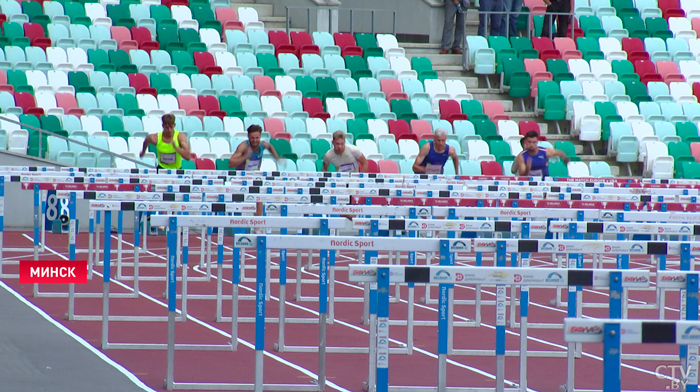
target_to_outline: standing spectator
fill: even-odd
[[[466,1],[460,0],[445,0],[445,16],[442,41],[442,49],[439,54],[448,54],[451,46],[453,54],[462,54],[461,46],[465,35],[465,19],[466,9],[465,5]]]
[[[517,28],[517,24],[519,17],[519,13],[521,10],[523,4],[523,0],[503,0],[504,11],[512,13],[510,15],[504,13],[501,22],[501,36],[504,36],[508,38],[516,36]]]
[[[503,18],[503,15],[499,13],[488,13],[490,14],[480,13],[479,16],[479,20],[478,35],[486,37],[487,17],[490,18],[490,25],[489,36],[496,36],[500,34],[501,26],[501,22]],[[503,11],[503,0],[481,0],[480,3],[479,11]]]
[[[571,8],[570,0],[544,0],[545,4],[547,4],[546,14],[544,20],[541,37],[550,37],[550,31],[555,18],[557,22],[557,28],[556,37],[567,37],[569,26],[570,15],[550,15],[550,13],[569,13]]]

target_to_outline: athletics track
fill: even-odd
[[[67,321],[65,315],[68,308],[68,298],[32,297],[32,285],[22,285],[15,279],[2,279],[5,283],[56,320],[129,371],[154,390],[162,390],[166,372],[166,350],[100,350],[102,322],[97,321]],[[254,324],[240,322],[238,352],[204,351],[175,351],[175,382],[209,382],[254,383]],[[413,355],[392,354],[389,360],[389,385],[437,386],[437,326],[415,326]],[[264,383],[313,383],[318,367],[318,353],[279,353],[274,350],[278,332],[277,324],[267,323]],[[189,299],[188,304],[188,321],[176,323],[176,343],[229,344],[231,323],[215,323],[215,301]],[[335,302],[335,322],[327,328],[327,347],[367,347],[369,326],[361,324],[362,302]],[[368,354],[327,353],[327,390],[362,391],[368,373]],[[447,387],[494,387],[495,356],[448,356]],[[110,298],[110,315],[136,315],[167,316],[167,301],[164,297],[165,281],[140,280],[141,297],[137,299]],[[557,392],[566,379],[566,358],[528,357],[528,386],[532,391]],[[110,321],[109,343],[167,343],[167,322],[130,322]],[[495,345],[495,306],[483,305],[481,327],[454,327],[454,349],[494,350]],[[653,370],[660,364],[673,365],[678,361],[622,361],[622,390],[666,390],[670,382],[656,377]],[[576,360],[575,389],[602,389],[602,344],[583,344],[583,357]],[[567,309],[553,307],[549,302],[556,297],[554,289],[532,288],[530,292],[529,323],[562,323]],[[148,253],[140,255],[141,276],[165,276],[165,236],[148,236]],[[540,329],[530,325],[528,351],[566,351],[562,329]],[[286,345],[318,346],[318,325],[287,322]],[[27,248],[26,253],[4,252],[5,260],[32,259],[33,232],[5,231],[5,245]],[[317,318],[318,301],[294,301],[294,283],[289,283],[287,290],[287,318]],[[39,258],[45,260],[68,257],[68,235],[46,233],[46,249]],[[336,297],[363,297],[363,288],[347,281],[347,271],[336,271]],[[437,320],[437,304],[424,305],[419,302],[426,288],[416,285],[415,320]],[[102,315],[102,298],[76,298],[75,315]],[[623,353],[645,353],[678,354],[676,345],[639,345],[624,345]],[[215,273],[210,281],[189,281],[188,294],[216,294]],[[407,289],[404,285],[401,289],[402,303],[390,305],[390,320],[407,319]],[[666,293],[666,318],[678,320],[679,296],[677,290]],[[76,292],[102,292],[101,267],[96,267],[93,279],[88,284],[76,285]],[[607,290],[584,289],[584,302],[608,303]],[[506,357],[505,379],[514,383],[518,380],[518,357]],[[398,347],[406,341],[406,327],[392,325],[390,329],[391,347]],[[279,285],[273,282],[270,292],[273,298],[267,303],[267,317],[277,317]],[[657,309],[629,309],[629,319],[658,319]],[[455,322],[474,318],[474,306],[454,305]],[[223,294],[231,294],[231,256],[225,256]],[[654,302],[654,292],[630,291],[630,303]],[[132,234],[123,234],[123,262],[133,261]],[[455,285],[455,299],[474,299],[474,287]],[[518,329],[507,328],[507,350],[519,350]],[[111,293],[129,293],[134,281],[111,281]],[[355,262],[356,252],[338,252],[335,263],[339,267]],[[546,255],[532,254],[532,267],[556,267]],[[239,317],[254,317],[254,301],[240,301]],[[198,265],[199,256],[191,255],[189,277],[204,276]],[[584,316],[607,318],[607,308],[584,308]],[[630,268],[640,269],[649,268],[648,258],[631,257]],[[318,292],[318,284],[303,283],[302,295],[309,298]],[[67,292],[67,285],[40,285],[40,292]],[[240,296],[254,294],[254,282],[240,282]],[[495,300],[495,287],[482,287],[482,300]],[[473,264],[473,254],[458,254],[457,265]],[[80,233],[77,239],[77,249],[86,249],[88,245],[87,233]],[[190,249],[200,249],[199,234],[190,234]],[[224,300],[223,316],[231,316],[231,302]],[[4,265],[3,273],[17,273],[17,265]],[[318,279],[317,270],[304,273],[303,279]],[[246,265],[254,267],[254,254],[248,251]],[[288,279],[295,279],[296,273],[293,267],[288,267]],[[615,260],[607,258],[605,268],[615,268]],[[226,250],[231,251],[232,237],[225,237]],[[673,262],[678,260],[669,255],[669,269],[677,269]],[[133,268],[123,267],[124,276],[132,275]],[[112,250],[116,249],[117,235],[112,235]],[[145,263],[163,263],[158,267],[145,267]],[[294,252],[289,252],[289,265],[293,266]],[[431,298],[436,299],[438,289],[433,286]],[[423,255],[418,254],[418,265],[425,263]],[[380,255],[380,264],[386,263],[386,255]],[[279,271],[272,269],[272,277],[277,278]],[[253,277],[253,270],[247,270],[247,277]],[[273,252],[272,263],[279,260]],[[590,258],[584,268],[591,268]],[[112,280],[116,269],[112,266]]]

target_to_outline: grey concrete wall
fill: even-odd
[[[64,166],[52,161],[28,156],[24,154],[16,153],[4,150],[0,150],[0,166],[41,166],[60,167]]]
[[[418,35],[426,37],[429,42],[436,43],[440,41],[442,33],[443,8],[430,5],[424,0],[342,0],[339,9],[339,31],[350,31],[351,24],[350,10],[354,10],[352,17],[353,32],[372,32],[371,10],[375,10],[375,33],[391,33],[393,29],[393,13],[388,11],[396,11],[396,33]],[[274,16],[286,17],[286,7],[320,7],[310,0],[256,0],[256,3],[270,4],[274,5]],[[307,28],[307,10],[290,10],[291,27],[298,28]],[[318,29],[316,23],[316,14],[312,9],[311,16],[311,31],[327,29]]]
[[[421,0],[344,0],[340,6],[339,27],[340,31],[350,31],[350,10],[353,10],[352,26],[354,32],[372,32],[371,12],[362,10],[375,10],[375,33],[391,33],[393,25],[393,13],[388,11],[396,11],[396,34],[408,34],[421,35],[433,37],[435,28],[442,29],[442,23],[443,7],[432,7]]]

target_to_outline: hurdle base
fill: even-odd
[[[168,316],[121,316],[116,315],[112,316],[109,316],[108,321],[117,321],[140,322],[168,322]],[[74,315],[72,320],[79,321],[103,321],[103,315]],[[181,317],[177,317],[175,321],[184,321]]]
[[[479,327],[476,321],[471,320],[467,321],[457,321],[453,322],[453,327]],[[437,326],[439,322],[428,320],[415,320],[411,323],[415,326]],[[390,320],[389,323],[390,326],[407,326],[408,324],[407,320]]]
[[[285,324],[318,324],[319,322],[318,318],[285,318]],[[255,323],[256,321],[254,317],[238,317],[237,322],[240,323]],[[266,317],[265,320],[266,323],[278,323],[280,322],[278,317]],[[222,317],[218,322],[224,322],[226,323],[233,322],[232,318],[231,316]],[[331,323],[327,321],[327,325]]]
[[[452,349],[449,354],[451,355],[472,356],[496,356],[495,350],[483,350],[461,349]],[[566,351],[527,351],[527,357],[559,357],[564,358],[568,355]],[[519,357],[522,353],[518,350],[505,350],[505,356],[510,357]]]
[[[428,387],[406,386],[389,386],[388,390],[391,392],[438,392],[438,387]],[[446,387],[444,391],[451,392],[494,392],[498,390],[495,388],[459,387]],[[509,387],[511,388],[503,388],[502,391],[507,392],[517,392],[521,390],[518,388]],[[367,390],[366,385],[364,388],[366,392]],[[578,390],[575,392],[583,392]]]
[[[344,302],[351,303],[364,302],[364,298],[356,297],[358,298],[346,297],[334,297],[334,302]],[[304,297],[306,296],[297,297],[295,294],[294,300],[298,302],[318,302],[318,297]],[[400,301],[393,297],[390,299],[390,303],[399,303]],[[318,283],[317,281],[314,283]]]
[[[38,292],[38,294],[32,297],[39,298],[69,298],[69,293],[67,292],[63,293],[59,292]],[[110,293],[109,296],[110,299],[117,298],[130,298],[128,299],[138,298],[138,293]],[[89,293],[79,292],[74,294],[74,298],[102,298],[104,293]]]
[[[628,353],[630,354],[621,353],[621,360],[642,360],[665,361],[680,361],[679,355],[650,354],[636,354]]]
[[[560,324],[546,323],[528,323],[527,326],[528,329],[557,329],[562,330],[563,328],[564,327]],[[521,323],[519,322],[515,322],[510,325],[510,327],[515,329],[520,328]]]
[[[108,343],[103,349],[115,349],[138,350],[167,350],[168,346],[168,343],[160,344],[125,343]],[[231,345],[212,345],[190,344],[175,344],[175,350],[184,351],[234,351]]]
[[[280,352],[310,353],[318,353],[320,348],[312,346],[287,346],[287,345],[280,347],[278,343],[274,343],[274,347],[275,351]],[[357,347],[326,347],[325,349],[326,353],[362,354],[369,354],[369,348]],[[407,355],[408,353],[407,348],[389,348],[389,354],[402,354]]]
[[[255,384],[213,383],[173,383],[173,389],[178,390],[223,390],[246,391],[254,391]],[[289,384],[263,384],[263,390],[272,391],[318,391],[319,387],[314,384],[305,385]]]

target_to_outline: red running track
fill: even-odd
[[[3,279],[6,283],[44,311],[135,375],[153,389],[162,390],[166,372],[166,351],[101,349],[101,321],[67,321],[67,298],[32,297],[32,285],[22,285],[15,279]],[[254,323],[239,323],[237,351],[175,351],[175,382],[254,383]],[[412,355],[390,355],[390,385],[437,386],[437,327],[416,326],[414,332],[414,350]],[[275,352],[278,333],[278,324],[267,323],[264,383],[311,384],[318,370],[318,353]],[[176,343],[226,344],[230,341],[231,323],[215,322],[215,300],[188,299],[188,321],[176,323]],[[369,327],[361,323],[362,302],[336,302],[335,307],[335,322],[327,327],[327,346],[332,347],[367,347]],[[326,361],[328,390],[361,391],[368,372],[368,354],[328,353]],[[495,361],[494,356],[464,356],[452,355],[448,357],[447,385],[458,387],[494,387]],[[140,298],[110,298],[110,315],[139,315],[166,316],[165,281],[140,280]],[[165,343],[167,339],[167,322],[121,322],[111,321],[109,327],[109,343]],[[528,387],[536,391],[556,391],[566,380],[566,358],[528,357]],[[495,348],[495,306],[482,305],[482,326],[454,328],[454,349],[491,350]],[[660,364],[673,365],[668,362],[623,360],[622,385],[625,390],[666,390],[670,381],[658,379],[653,370]],[[582,357],[576,360],[575,388],[596,389],[602,388],[602,344],[584,344]],[[554,308],[549,302],[556,296],[554,289],[530,289],[529,323],[561,323],[566,316],[566,308]],[[566,351],[562,330],[530,327],[528,333],[528,351]],[[164,263],[165,237],[150,236],[148,253],[140,255],[140,277],[165,277],[165,266],[145,267],[145,263]],[[286,323],[286,346],[318,346],[318,324],[288,323]],[[286,318],[317,318],[318,300],[294,301],[294,283],[287,285]],[[54,259],[68,254],[67,235],[46,233],[47,247],[39,259]],[[362,298],[363,288],[347,282],[347,272],[336,272],[336,297]],[[76,315],[102,315],[102,298],[77,298]],[[667,345],[625,345],[622,353],[650,353],[677,354],[677,347]],[[216,268],[212,268],[213,278],[209,281],[188,281],[188,294],[216,294]],[[400,289],[401,302],[390,306],[390,320],[406,320],[408,291],[405,286]],[[32,233],[5,232],[5,243],[17,247],[32,248]],[[416,303],[415,320],[437,320],[437,305]],[[93,281],[76,287],[76,292],[102,293],[101,267],[96,267]],[[279,284],[271,283],[271,300],[266,303],[266,317],[277,317],[279,309]],[[678,319],[679,296],[670,292],[666,297],[666,318]],[[516,384],[519,378],[518,357],[507,357],[505,378]],[[455,321],[475,318],[474,305],[454,305]],[[406,342],[407,330],[406,326],[391,326],[392,348]],[[630,291],[630,303],[654,303],[654,292]],[[605,291],[584,290],[584,302],[607,303],[608,297]],[[223,294],[231,294],[231,256],[225,256]],[[455,285],[455,299],[475,299],[475,287]],[[123,241],[123,262],[133,262],[132,235],[124,234]],[[519,350],[519,330],[507,328],[507,350]],[[658,318],[658,310],[629,309],[629,318]],[[238,316],[252,318],[255,310],[253,300],[241,300]],[[129,293],[133,284],[131,280],[110,283],[111,293]],[[204,273],[199,267],[199,255],[190,255],[190,277],[203,277]],[[254,281],[243,281],[238,289],[241,296],[254,295]],[[607,308],[584,308],[584,316],[607,317]],[[290,252],[287,279],[295,279],[296,252]],[[532,266],[553,267],[545,255],[533,255]],[[319,290],[317,283],[303,283],[303,296],[310,297]],[[67,285],[41,285],[41,292],[67,292]],[[337,256],[337,266],[342,267],[351,262],[355,254],[348,252]],[[495,300],[495,287],[481,287],[482,300]],[[25,254],[4,252],[5,259],[32,258],[29,249]],[[631,268],[649,268],[648,261],[634,258]],[[199,235],[191,234],[190,251],[199,250]],[[87,233],[78,236],[78,249],[87,249]],[[304,271],[303,279],[318,280],[317,270]],[[231,316],[231,301],[223,300],[223,316]],[[416,302],[425,295],[425,286],[416,286],[415,291]],[[3,273],[17,273],[17,266],[5,265]],[[116,277],[116,252],[112,256],[112,278]],[[133,268],[124,266],[122,270],[124,276],[133,275]],[[254,269],[254,257],[249,254],[247,265]],[[232,237],[224,239],[228,251],[232,245]],[[271,270],[272,279],[279,277],[279,269]],[[112,249],[116,251],[117,241],[113,234]],[[431,297],[436,298],[438,288],[432,288]],[[271,260],[275,266],[279,260],[275,254]],[[85,259],[87,255],[79,254],[78,258]],[[252,269],[245,275],[253,277]]]

